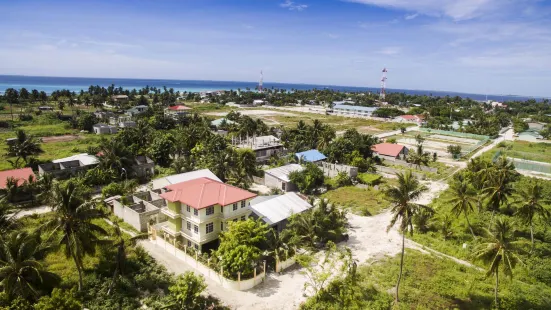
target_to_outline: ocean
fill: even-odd
[[[117,87],[122,87],[125,89],[138,89],[147,86],[163,87],[172,88],[176,91],[198,92],[205,91],[220,90],[255,89],[257,82],[215,81],[189,80],[140,79],[114,78],[49,77],[41,76],[30,76],[0,75],[0,93],[2,93],[8,88],[14,88],[16,89],[25,88],[30,91],[36,89],[39,91],[44,91],[48,94],[55,90],[68,89],[77,93],[81,90],[87,90],[90,85],[97,85],[106,87],[113,84]],[[522,96],[502,95],[489,95],[439,91],[421,90],[391,89],[387,89],[387,93],[396,92],[405,93],[413,95],[454,96],[458,96],[475,100],[483,100],[506,101],[535,99],[540,100],[540,98]],[[274,83],[264,82],[264,88],[270,88],[306,90],[315,88],[320,89],[326,88],[338,91],[348,91],[353,92],[364,91],[378,92],[380,88],[303,84]]]

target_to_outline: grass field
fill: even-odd
[[[551,144],[545,143],[537,143],[522,141],[516,141],[499,145],[495,148],[485,154],[487,156],[493,157],[495,153],[500,149],[504,155],[510,157],[528,160],[535,161],[551,163]]]
[[[352,213],[364,216],[374,215],[378,213],[382,210],[387,208],[391,205],[385,198],[381,189],[376,190],[372,187],[364,189],[353,186],[348,186],[329,191],[323,194],[321,198],[327,198],[332,203],[350,210]]]
[[[405,255],[404,268],[400,291],[400,305],[394,309],[491,309],[493,305],[494,281],[492,277],[486,278],[483,272],[434,255],[423,254],[415,250],[407,250]],[[540,282],[526,282],[516,278],[500,277],[500,301],[502,309],[548,309],[551,290],[545,285]],[[394,292],[400,264],[400,255],[391,258],[387,258],[368,266],[361,266],[358,271],[364,280],[359,285],[363,288],[376,287],[379,292]]]
[[[49,161],[55,159],[66,157],[76,154],[86,152],[87,147],[93,145],[98,145],[101,137],[96,134],[80,134],[78,139],[71,141],[65,141],[45,143],[41,143],[41,146],[44,152],[36,157],[38,160]],[[19,129],[23,129],[29,134],[31,134],[37,137],[44,137],[56,135],[74,134],[78,131],[71,129],[66,129],[64,122],[59,124],[51,125],[31,125],[18,127]],[[4,170],[13,169],[8,160],[15,160],[15,158],[6,157],[7,150],[7,146],[4,141],[8,138],[16,137],[14,131],[0,131],[0,170]]]

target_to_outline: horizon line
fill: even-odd
[[[108,79],[131,80],[143,80],[166,81],[193,81],[216,82],[250,83],[254,84],[259,82],[249,81],[223,80],[202,80],[178,79],[169,78],[171,79],[151,78],[135,78],[115,77],[71,76],[61,76],[39,75],[9,74],[0,74],[0,76],[17,77],[29,77],[52,78],[63,78],[86,79]],[[472,95],[500,97],[520,97],[538,99],[551,99],[551,97],[507,94],[492,94],[472,93],[457,91],[441,90],[437,90],[397,88],[386,88],[386,90],[416,91],[423,92],[438,92],[454,94]],[[266,84],[274,84],[299,85],[310,86],[333,87],[363,88],[370,89],[380,89],[380,87],[362,86],[341,85],[331,84],[320,84],[300,83],[278,82],[262,81]]]

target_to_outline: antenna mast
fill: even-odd
[[[386,74],[388,71],[385,66],[385,68],[382,71],[381,86],[380,99],[384,100],[386,96],[386,81],[387,79]]]
[[[263,92],[263,73],[261,69],[260,74],[260,78],[258,88],[258,92],[261,93]]]

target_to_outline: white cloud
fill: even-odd
[[[292,11],[302,11],[309,7],[308,6],[308,5],[303,4],[299,4],[289,0],[284,1],[286,2],[280,4],[281,7],[284,8],[288,9]]]
[[[400,53],[402,49],[399,47],[386,47],[376,52],[379,54],[390,56],[399,54]]]
[[[412,20],[419,16],[419,14],[417,13],[413,14],[407,15],[403,18],[406,20]]]
[[[493,11],[494,12],[502,6],[508,4],[508,1],[498,0],[345,0],[345,1],[396,9],[399,9],[414,12],[421,14],[439,16],[447,16],[457,21],[462,20],[466,20],[481,16],[483,14],[489,11]]]

